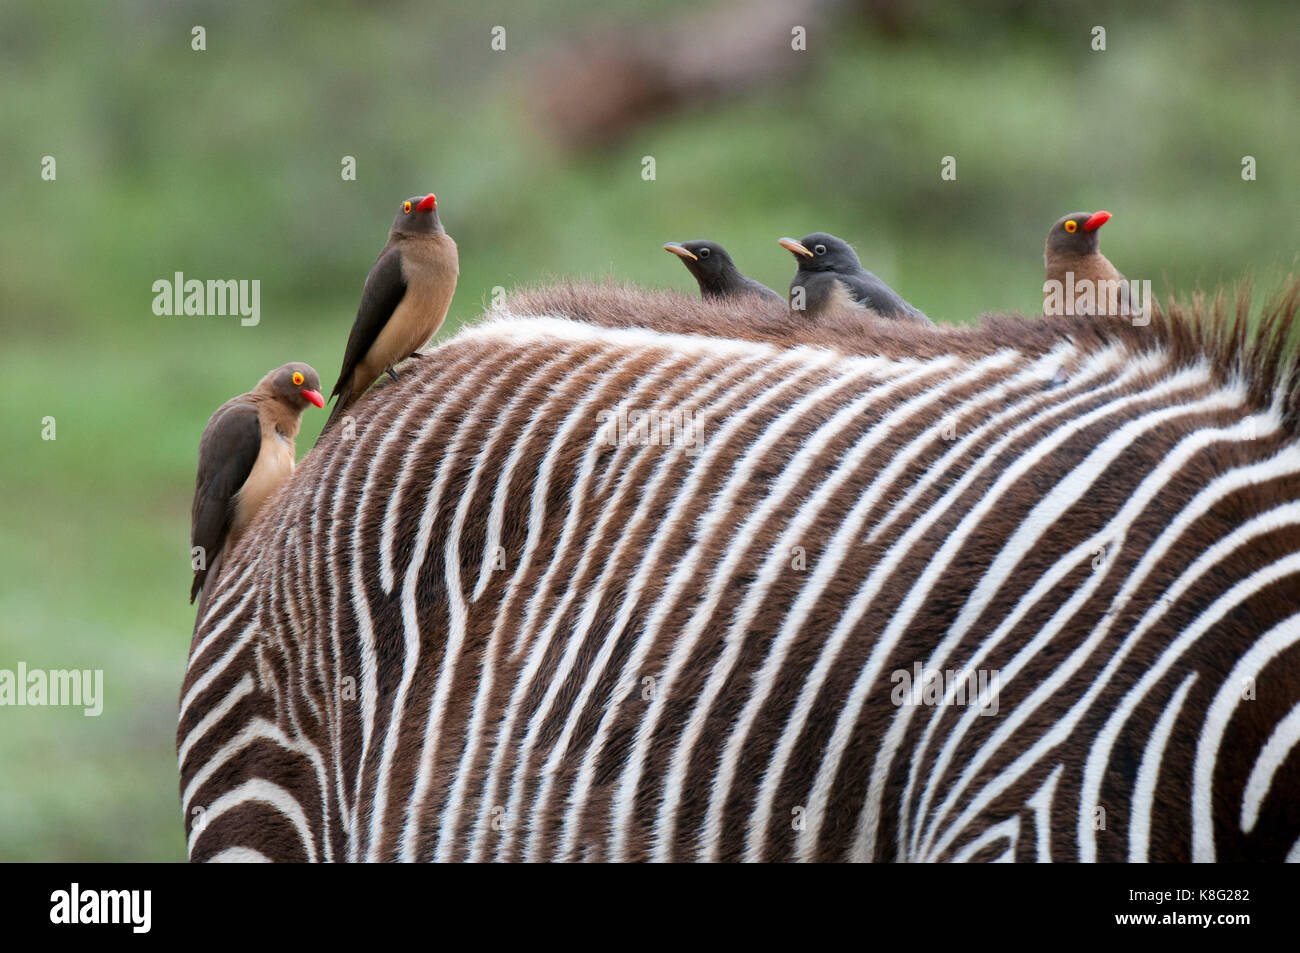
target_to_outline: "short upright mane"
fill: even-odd
[[[1276,404],[1290,432],[1300,438],[1300,341],[1300,279],[1295,279],[1265,303],[1258,322],[1251,322],[1252,296],[1248,288],[1232,296],[1221,290],[1212,297],[1197,294],[1189,301],[1153,302],[1149,325],[1134,326],[1128,318],[1079,316],[1027,317],[1016,314],[985,314],[978,326],[928,326],[917,323],[864,320],[860,313],[835,309],[816,316],[793,314],[781,304],[757,298],[706,301],[674,291],[649,290],[626,284],[577,282],[517,289],[505,299],[501,309],[516,316],[556,316],[610,328],[643,328],[658,332],[737,339],[786,347],[809,346],[847,354],[923,359],[956,353],[972,360],[1009,348],[1037,358],[1066,340],[1087,352],[1118,344],[1139,355],[1163,350],[1177,367],[1206,362],[1221,380],[1239,379],[1258,408]]]

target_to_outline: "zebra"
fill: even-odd
[[[322,438],[236,547],[195,627],[180,702],[177,745],[188,852],[193,861],[1300,861],[1300,379],[1288,337],[1300,324],[1300,284],[1268,304],[1253,335],[1246,299],[1157,307],[1143,328],[1117,318],[990,316],[977,327],[908,328],[837,313],[795,320],[784,307],[756,300],[707,302],[627,286],[583,283],[519,290],[357,405],[354,418]]]

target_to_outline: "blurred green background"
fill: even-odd
[[[67,709],[0,708],[0,860],[183,860],[174,750],[174,714],[190,636],[188,526],[197,440],[211,410],[286,360],[310,361],[332,385],[363,281],[401,198],[432,189],[461,252],[461,280],[442,341],[479,312],[494,287],[571,276],[604,276],[693,291],[693,282],[662,242],[707,237],[723,242],[748,274],[784,291],[794,266],[775,238],[826,229],[855,243],[865,264],[939,321],[972,322],[981,312],[1040,308],[1043,240],[1050,223],[1069,210],[1112,210],[1102,249],[1131,278],[1151,278],[1158,293],[1253,278],[1257,289],[1272,290],[1295,268],[1300,239],[1300,109],[1299,10],[1294,5],[993,3],[654,3],[631,7],[567,0],[521,9],[510,3],[19,2],[0,6],[0,322],[0,667],[104,669],[106,705],[98,719]],[[155,317],[151,283],[179,271],[189,277],[261,280],[261,324],[242,328],[237,317]],[[309,450],[326,415],[311,410],[298,443]],[[807,51],[789,50],[791,25],[807,24]],[[940,181],[940,160],[956,158],[957,181]],[[1256,157],[1258,181],[1242,181],[1244,155]],[[206,28],[206,51],[191,50],[192,26]],[[57,440],[41,440],[43,417],[56,418]],[[356,157],[356,181],[341,178],[343,156]],[[492,27],[505,26],[506,50],[491,49]],[[45,155],[57,160],[57,180],[40,178]],[[1106,51],[1090,49],[1096,25],[1106,27]],[[642,179],[642,157],[655,157],[655,180]]]

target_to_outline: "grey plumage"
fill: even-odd
[[[815,314],[829,307],[838,300],[858,303],[883,318],[915,320],[933,324],[929,318],[907,302],[878,277],[863,267],[852,247],[842,240],[827,233],[813,233],[800,240],[781,238],[778,243],[794,254],[798,263],[798,269],[790,285],[791,306],[795,308],[797,288],[803,290],[803,311]]]
[[[705,240],[695,240],[681,243],[671,242],[664,245],[664,249],[677,256],[696,280],[703,299],[730,297],[748,294],[775,301],[783,300],[777,292],[741,273],[728,252],[720,244]]]

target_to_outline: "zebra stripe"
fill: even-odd
[[[367,397],[310,455],[232,553],[195,629],[177,733],[187,844],[194,860],[1283,860],[1300,855],[1300,389],[1282,350],[1300,294],[1272,306],[1257,342],[1246,343],[1241,313],[1157,313],[1146,329],[1093,318],[994,319],[978,330],[880,328],[833,314],[801,324],[764,303],[708,303],[603,286],[525,292]],[[690,444],[627,430],[631,416],[703,424]],[[966,697],[975,675],[996,676],[992,701]],[[925,702],[897,693],[919,670]]]

